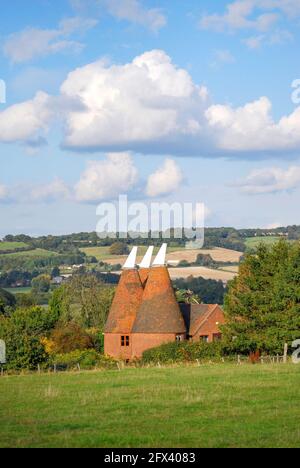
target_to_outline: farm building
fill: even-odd
[[[166,264],[166,253],[167,247],[165,243],[152,264],[153,247],[149,248],[144,259],[138,268],[136,264],[137,247],[134,247],[125,264],[105,328],[105,354],[109,356],[124,360],[129,360],[141,357],[144,351],[170,342],[187,340],[212,342],[221,338],[220,327],[224,322],[224,313],[219,305],[198,305],[178,304]]]

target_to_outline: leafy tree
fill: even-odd
[[[86,328],[94,327],[103,330],[105,325],[113,298],[115,289],[106,285],[94,276],[89,274],[84,275],[74,275],[70,282],[55,290],[50,301],[50,307],[52,311],[59,314],[62,321],[66,323],[73,321]]]
[[[35,293],[44,293],[49,291],[50,289],[51,281],[51,277],[48,275],[43,275],[40,275],[32,280],[32,288]]]
[[[182,290],[189,290],[193,291],[196,295],[200,297],[203,302],[209,304],[218,304],[222,305],[224,300],[225,288],[222,281],[211,280],[207,280],[200,277],[196,278],[192,276],[184,279],[179,279],[174,281],[174,285],[177,289]]]
[[[182,290],[182,289],[176,291],[176,296],[177,300],[179,303],[192,304],[200,304],[201,302],[201,300],[198,295],[196,295],[193,291],[189,290]]]
[[[16,300],[15,296],[7,291],[0,289],[0,314],[6,314],[8,310],[8,308],[14,308],[16,304]]]
[[[58,325],[52,333],[50,338],[53,343],[53,351],[57,354],[63,354],[72,352],[76,350],[83,350],[88,349],[93,347],[93,341],[86,331],[73,321],[64,325]]]
[[[113,255],[126,255],[129,253],[129,249],[127,245],[125,243],[119,242],[114,242],[116,243],[112,244],[109,250],[110,254]]]
[[[223,330],[225,337],[234,349],[240,352],[253,352],[257,350],[273,353],[281,353],[285,342],[290,343],[300,337],[300,243],[291,244],[283,240],[270,247],[262,243],[257,250],[257,255],[247,255],[241,265],[239,275],[231,282],[225,302],[225,309],[227,324]]]
[[[53,268],[51,274],[51,278],[55,278],[60,276],[60,270],[58,266],[57,266]]]
[[[6,342],[7,356],[7,367],[15,369],[22,369],[26,368],[31,369],[36,368],[37,365],[47,361],[48,357],[42,342],[42,337],[48,335],[55,325],[57,321],[57,315],[51,311],[36,307],[18,309],[9,317],[0,317],[0,337]]]
[[[200,266],[207,267],[215,267],[217,264],[213,259],[210,254],[198,254],[196,261],[196,264]]]

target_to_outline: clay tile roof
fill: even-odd
[[[131,333],[132,327],[136,318],[137,312],[140,306],[144,292],[137,269],[129,269],[123,271],[116,291],[105,328],[105,333],[114,333],[127,334]]]
[[[194,336],[197,332],[200,326],[210,315],[217,306],[216,304],[201,304],[197,305],[191,305],[190,314],[190,319],[189,334],[190,336]]]
[[[137,315],[132,332],[137,333],[186,333],[186,327],[178,304],[175,295],[167,267],[155,267],[150,270],[143,297],[143,300]]]
[[[145,287],[148,277],[148,276],[150,272],[150,268],[142,268],[139,270],[139,274],[141,282],[143,287]]]

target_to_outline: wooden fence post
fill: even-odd
[[[284,350],[283,363],[285,363],[286,365],[287,361],[288,349],[288,345],[286,342],[284,346]]]

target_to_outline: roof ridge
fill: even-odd
[[[209,309],[205,314],[205,315],[197,326],[196,330],[194,334],[195,335],[201,327],[208,319],[217,307],[220,304],[201,304],[209,307]],[[201,318],[200,316],[199,318]]]

